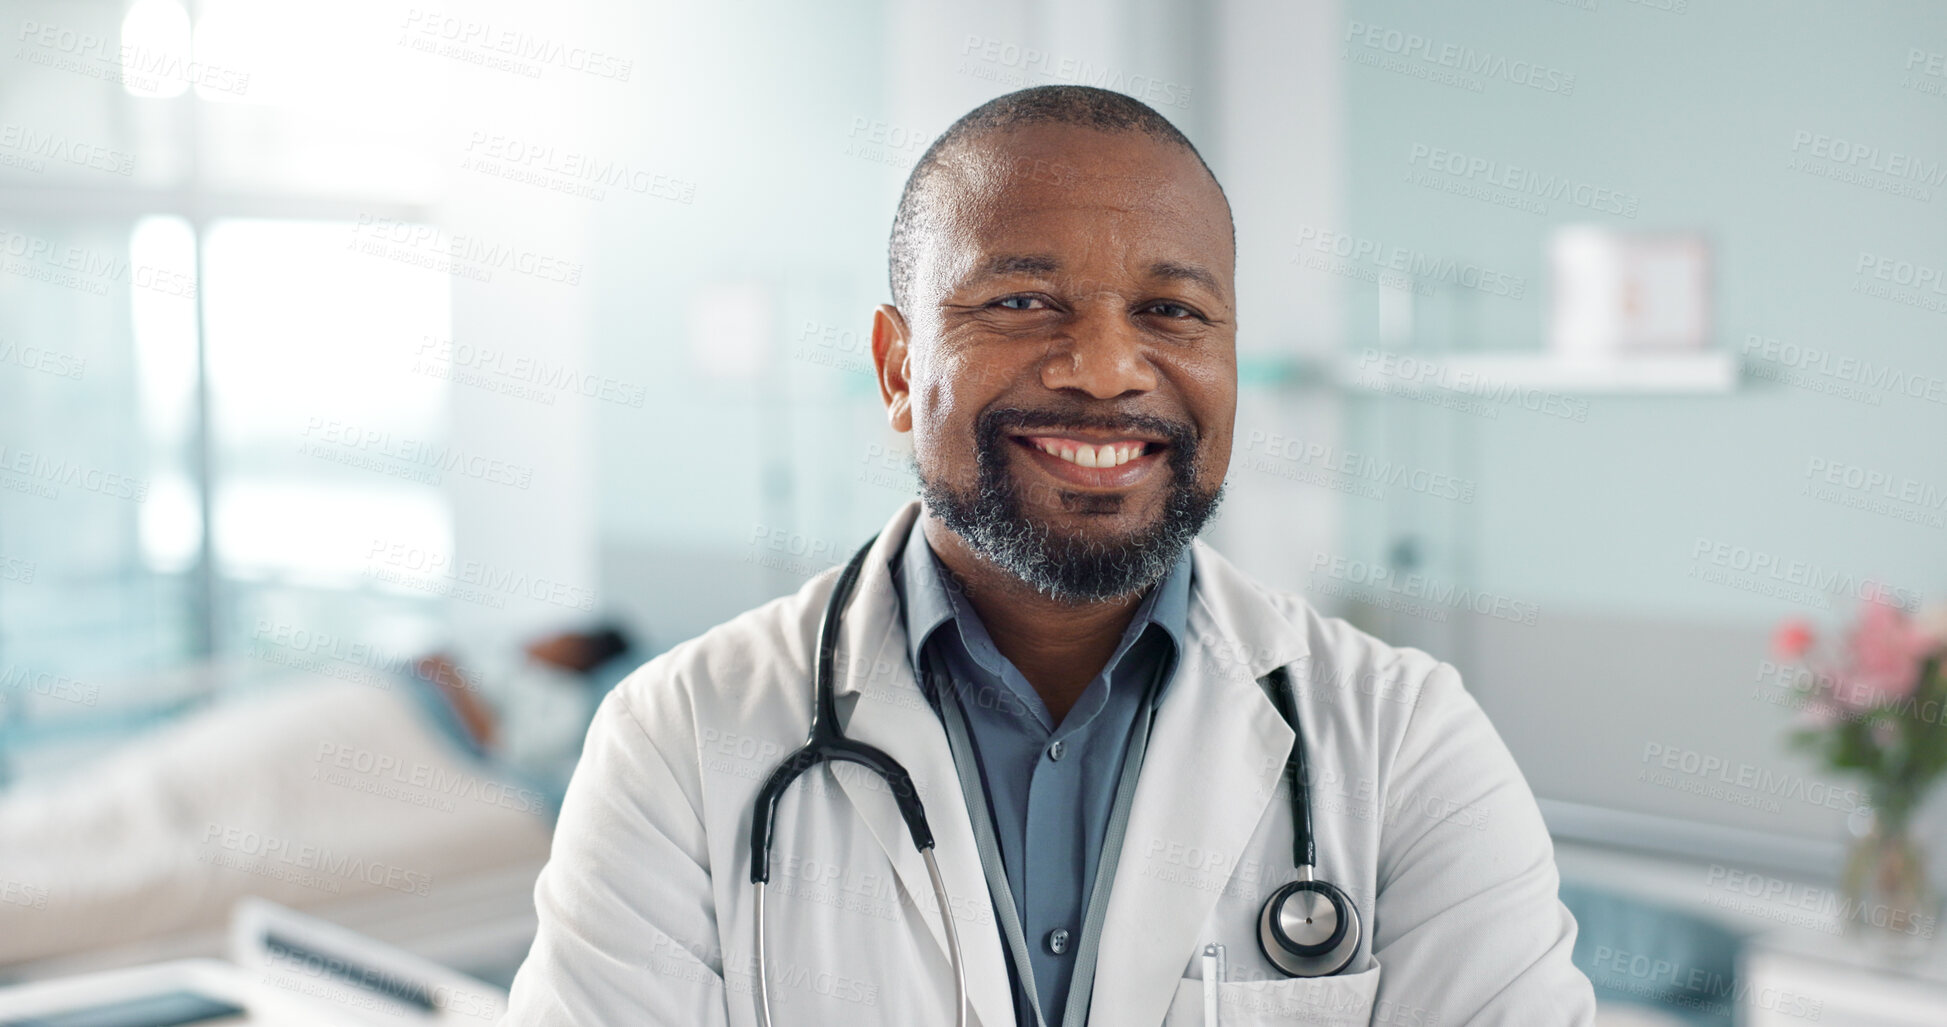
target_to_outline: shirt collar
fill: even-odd
[[[917,674],[920,654],[937,629],[950,622],[957,622],[962,639],[976,660],[985,663],[984,656],[999,659],[980,619],[962,594],[955,592],[958,583],[935,556],[922,530],[924,511],[911,527],[894,583],[903,603],[909,661]],[[1163,655],[1178,663],[1185,648],[1193,560],[1190,547],[1186,545],[1162,580],[1144,598],[1109,663],[1112,667],[1151,624],[1161,629],[1174,651]],[[1167,675],[1156,697],[1159,702],[1174,673]]]

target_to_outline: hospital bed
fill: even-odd
[[[222,928],[235,902],[248,894],[327,915],[382,937],[411,942],[440,933],[497,946],[494,952],[448,953],[482,964],[502,965],[532,931],[531,888],[550,839],[551,816],[540,796],[458,750],[428,726],[407,694],[321,675],[290,675],[257,698],[214,704],[156,726],[61,772],[36,751],[53,746],[14,746],[21,766],[47,761],[0,793],[0,888],[0,968],[0,983],[220,952]]]

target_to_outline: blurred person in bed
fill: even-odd
[[[604,696],[638,663],[629,636],[618,626],[604,623],[583,631],[560,631],[521,644],[516,654],[494,649],[474,652],[458,663],[452,653],[439,651],[418,659],[413,670],[419,679],[434,686],[447,709],[434,708],[437,721],[476,756],[494,759],[528,774],[550,794],[552,808],[557,808],[594,710]]]
[[[596,704],[639,661],[624,630],[602,623],[510,644],[456,647],[420,656],[392,673],[349,680],[315,669],[277,668],[273,679],[150,730],[69,774],[25,778],[0,794],[0,966],[218,927],[244,894],[298,907],[377,897],[437,906],[447,883],[538,864],[547,853],[554,819]]]

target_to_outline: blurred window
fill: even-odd
[[[377,224],[409,231],[428,222],[441,183],[431,119],[445,99],[446,71],[403,50],[393,61],[335,62],[333,40],[371,35],[399,13],[388,5],[158,0],[29,0],[10,6],[18,51],[0,66],[0,730],[64,719],[99,720],[131,698],[165,705],[171,696],[112,696],[90,685],[207,656],[262,655],[266,638],[300,656],[293,636],[371,642],[422,636],[438,623],[437,596],[373,573],[375,549],[391,537],[452,541],[451,512],[441,486],[448,383],[399,359],[417,340],[450,337],[450,279],[394,252],[360,246]]]

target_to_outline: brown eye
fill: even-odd
[[[1041,304],[1041,299],[1031,296],[1009,296],[996,301],[993,305],[1006,309],[1023,311],[1037,309],[1034,305]]]

